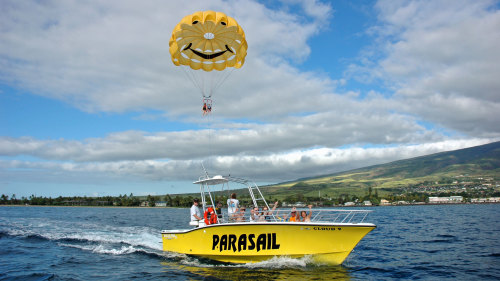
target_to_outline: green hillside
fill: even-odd
[[[323,197],[338,197],[344,194],[364,196],[370,188],[380,196],[388,194],[393,194],[412,187],[445,187],[466,181],[475,183],[496,182],[500,181],[500,141],[480,146],[453,151],[445,152],[378,165],[327,175],[293,181],[265,187],[265,194],[281,199],[291,194],[300,194],[305,197],[318,197],[319,193]]]

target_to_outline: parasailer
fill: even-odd
[[[203,105],[202,109],[203,115],[205,115],[211,113],[212,107],[212,100],[209,98],[204,98],[203,101]]]
[[[174,64],[181,67],[193,84],[199,88],[201,92],[203,100],[203,115],[209,114],[212,109],[212,96],[217,88],[222,84],[233,70],[239,68],[244,64],[248,46],[245,37],[244,31],[238,24],[234,18],[228,16],[224,13],[212,11],[200,11],[184,17],[176,26],[173,31],[169,42],[171,58]]]

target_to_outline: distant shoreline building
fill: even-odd
[[[158,201],[160,202],[155,202],[155,207],[165,207],[167,206],[167,202],[163,201]]]
[[[500,197],[490,197],[488,198],[473,198],[471,199],[471,203],[499,203],[500,201]]]
[[[451,196],[447,197],[429,197],[429,204],[440,204],[457,203],[462,203],[463,201],[463,196]]]
[[[390,201],[389,201],[385,199],[381,199],[380,201],[380,205],[385,206],[391,205]]]

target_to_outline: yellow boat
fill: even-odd
[[[300,258],[308,255],[316,262],[338,265],[342,263],[361,239],[377,226],[363,221],[370,211],[359,210],[314,209],[313,210],[310,222],[287,222],[274,213],[267,217],[269,221],[247,222],[238,222],[230,221],[226,213],[222,213],[214,224],[207,224],[203,221],[197,222],[198,226],[192,229],[180,230],[162,230],[163,250],[206,258],[222,262],[235,263],[250,263],[259,262],[276,257],[285,256],[293,258]],[[257,185],[249,181],[237,178],[217,176],[211,177],[207,176],[194,183],[200,184],[203,211],[205,211],[210,207],[206,199],[214,206],[210,186],[215,185],[229,186],[229,182],[233,182],[246,185],[255,207],[264,206],[269,208]]]

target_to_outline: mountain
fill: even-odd
[[[293,181],[265,187],[266,194],[279,198],[291,193],[295,194],[299,193],[305,196],[317,196],[320,192],[324,196],[338,196],[342,194],[366,194],[368,187],[381,192],[393,193],[399,189],[415,185],[449,185],[455,183],[461,178],[489,178],[495,180],[500,180],[500,141],[488,144],[459,150],[444,152],[378,165],[327,175],[301,179]]]

